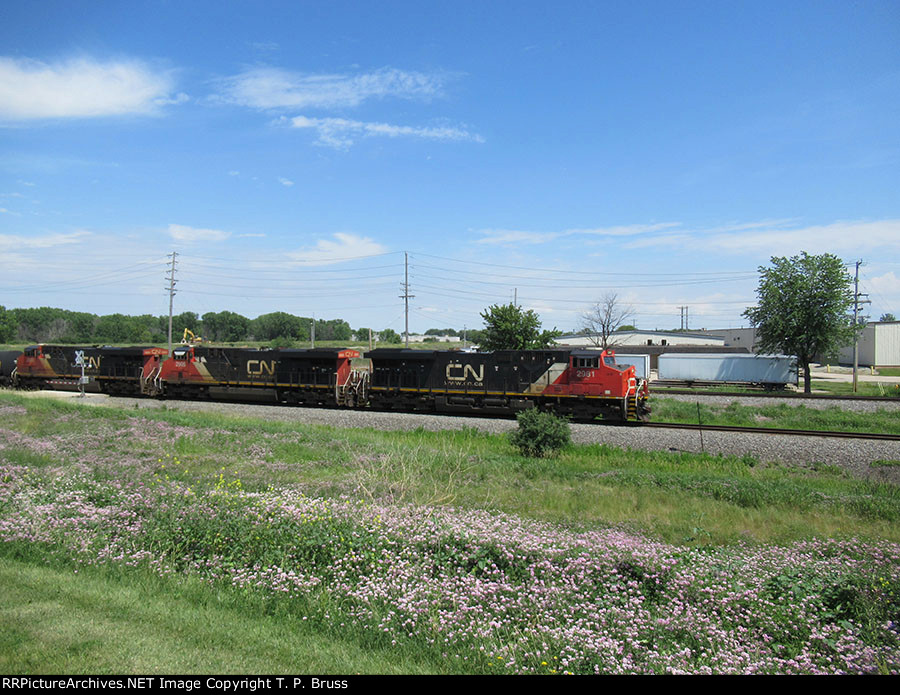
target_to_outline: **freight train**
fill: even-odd
[[[409,411],[509,415],[534,407],[581,421],[646,421],[650,415],[648,380],[636,376],[634,366],[617,364],[613,351],[561,349],[475,353],[430,350],[376,349],[363,354],[351,349],[259,349],[178,345],[172,352],[157,347],[82,347],[34,344],[20,354],[7,378],[18,388],[73,388],[86,382],[86,388],[108,394],[180,399],[216,399],[267,401],[288,404]]]

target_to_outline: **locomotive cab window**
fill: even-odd
[[[598,358],[594,357],[585,358],[583,357],[577,357],[573,358],[573,366],[577,368],[598,368]]]

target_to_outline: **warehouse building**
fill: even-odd
[[[698,333],[679,333],[663,331],[635,330],[615,332],[610,338],[610,342],[617,347],[648,346],[689,346],[720,347],[725,345],[724,338]],[[569,347],[596,347],[600,341],[596,334],[588,334],[580,333],[561,336],[554,341],[559,345]]]
[[[890,322],[871,322],[866,325],[858,339],[859,365],[876,367],[900,367],[900,320]],[[853,346],[852,344],[839,351],[839,364],[853,365]]]

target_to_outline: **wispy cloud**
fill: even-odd
[[[335,263],[350,259],[387,253],[387,248],[369,238],[346,233],[335,233],[332,239],[321,239],[312,247],[306,247],[286,254],[287,258],[299,263],[313,265],[323,265]]]
[[[227,240],[231,235],[229,232],[213,229],[196,228],[184,225],[170,224],[167,231],[172,238],[177,241],[188,242],[217,242]]]
[[[812,253],[820,250],[835,253],[882,253],[886,251],[900,251],[900,220],[888,219],[877,221],[839,221],[829,224],[800,227],[775,223],[762,225],[752,224],[732,226],[731,231],[706,230],[682,231],[639,239],[627,244],[628,248],[670,247],[736,254],[792,255],[804,250]]]
[[[288,179],[283,177],[279,177],[279,181],[282,185],[286,187],[290,187],[294,186],[294,182]]]
[[[574,236],[595,236],[622,237],[653,233],[680,226],[680,223],[659,223],[655,224],[641,224],[581,229],[571,229],[555,232],[537,232],[516,230],[490,229],[481,230],[483,237],[475,242],[481,244],[501,245],[532,244],[542,244],[562,238]]]
[[[406,137],[420,138],[444,141],[459,141],[484,142],[483,138],[464,129],[451,127],[417,127],[351,120],[339,118],[310,118],[303,115],[288,120],[292,128],[313,129],[317,134],[316,144],[342,149],[349,148],[359,137],[387,137],[391,138]]]
[[[0,119],[19,121],[53,118],[82,118],[154,113],[161,105],[179,102],[188,99],[184,94],[172,95],[174,85],[171,76],[165,72],[156,71],[137,61],[120,61],[100,62],[89,59],[78,59],[52,64],[30,60],[0,58]]]
[[[392,97],[423,100],[432,98],[441,94],[444,79],[438,75],[387,68],[359,75],[335,74],[311,74],[266,67],[251,69],[221,80],[219,99],[224,102],[261,109],[306,108],[334,108],[358,106],[366,100]]]
[[[0,251],[12,251],[18,249],[46,249],[58,246],[78,243],[91,234],[86,231],[75,231],[77,232],[51,234],[42,236],[30,236],[0,234]]]
[[[560,237],[564,233],[560,232],[536,232],[516,230],[496,229],[484,229],[479,232],[484,236],[475,243],[492,245],[539,244],[546,243]]]

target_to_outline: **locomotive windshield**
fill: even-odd
[[[628,365],[620,365],[616,363],[614,357],[608,355],[604,357],[604,364],[609,367],[613,368],[619,371],[624,371],[628,369]]]

